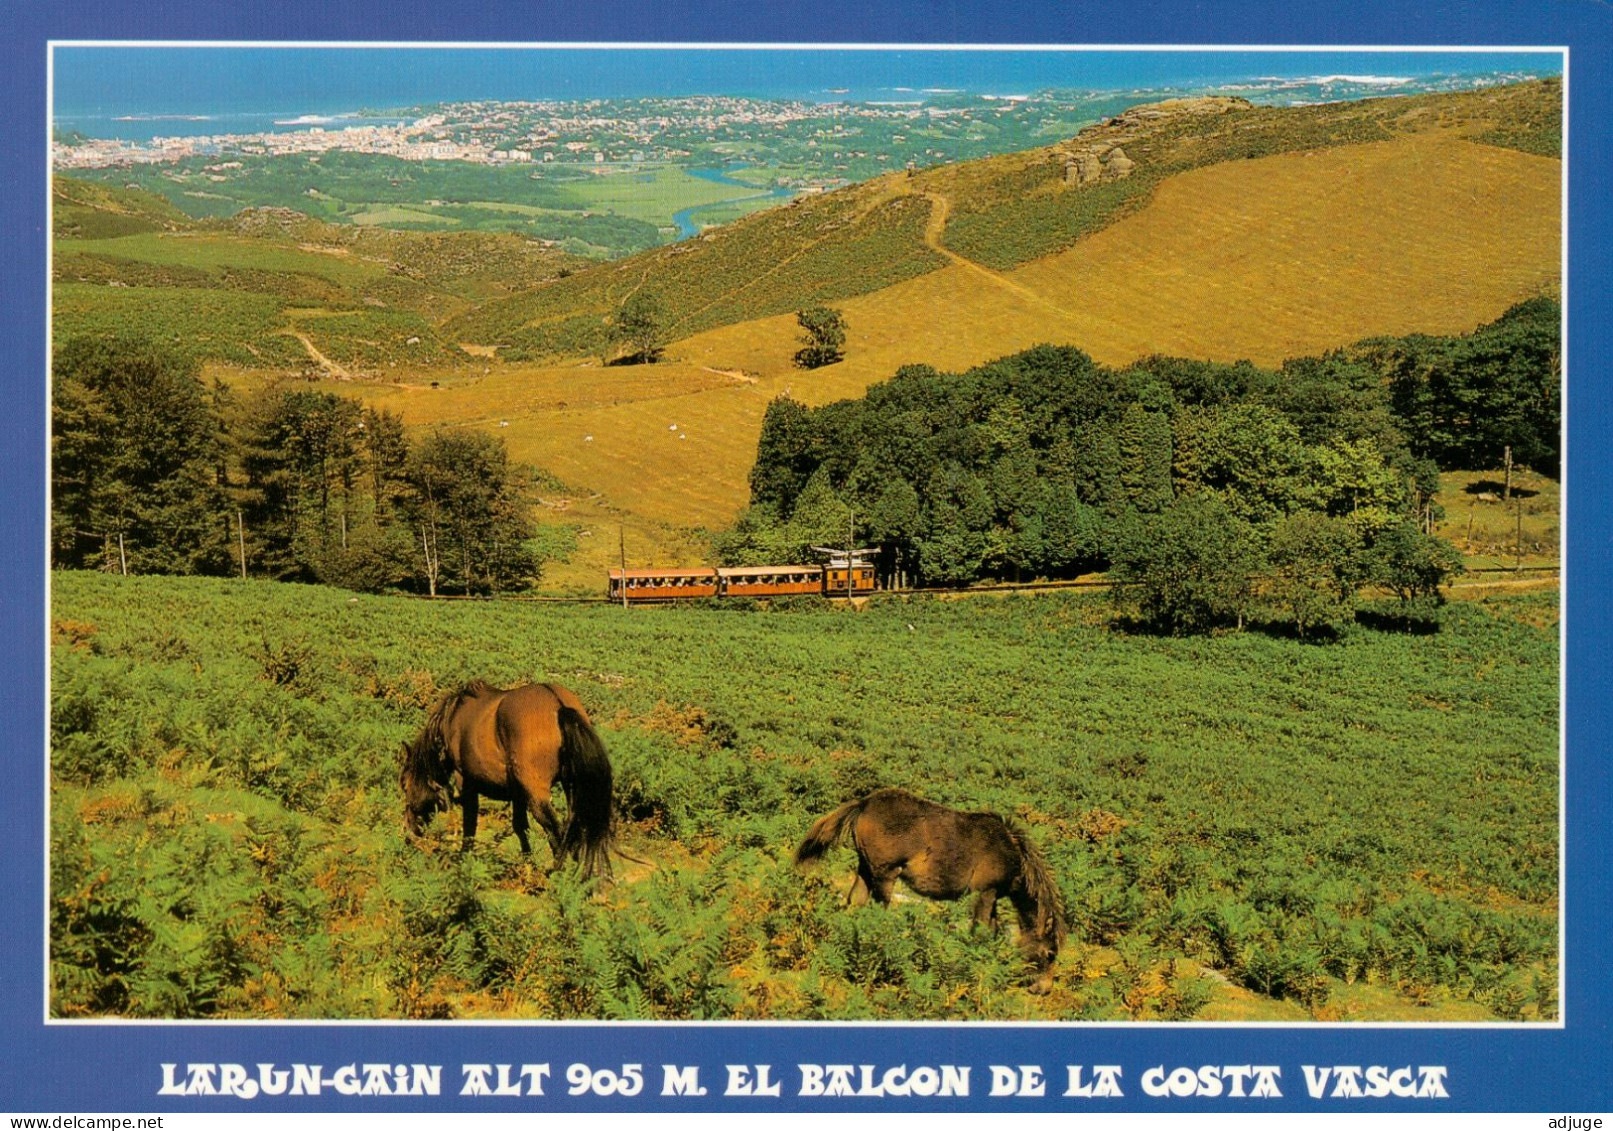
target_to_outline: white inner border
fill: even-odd
[[[1569,276],[1570,49],[1566,46],[1393,46],[1213,45],[1107,45],[876,43],[798,43],[520,42],[128,40],[47,40],[45,192],[46,196],[46,342],[44,467],[50,468],[50,429],[54,223],[50,139],[53,135],[56,48],[123,48],[422,50],[824,51],[963,53],[1238,53],[1527,54],[1558,55],[1562,66],[1562,122],[1560,244],[1561,359],[1563,420],[1561,433],[1559,582],[1558,1015],[1556,1022],[1444,1022],[1066,1021],[1019,1020],[939,1021],[869,1020],[619,1021],[570,1019],[474,1019],[439,1021],[358,1018],[333,1020],[284,1018],[166,1019],[138,1018],[52,1018],[49,1013],[50,913],[50,651],[51,647],[50,478],[46,476],[44,667],[46,693],[44,706],[45,760],[43,811],[47,822],[42,875],[43,906],[42,1009],[46,1026],[118,1025],[385,1026],[749,1027],[876,1028],[910,1027],[1023,1028],[1135,1028],[1168,1030],[1271,1029],[1366,1031],[1376,1029],[1511,1029],[1538,1033],[1566,1029],[1567,913],[1567,668],[1569,487],[1568,474]]]

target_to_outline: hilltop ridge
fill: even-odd
[[[577,258],[546,242],[506,233],[425,233],[320,221],[285,208],[251,208],[224,220],[194,221],[150,194],[59,177],[55,183],[59,333],[102,332],[143,304],[167,310],[207,309],[207,325],[189,339],[201,356],[244,366],[301,366],[311,357],[300,336],[355,375],[377,377],[469,360],[562,361],[609,356],[613,316],[628,297],[643,290],[662,300],[669,341],[873,293],[966,262],[999,274],[1057,254],[1143,208],[1166,180],[1195,169],[1254,158],[1435,133],[1539,155],[1560,144],[1561,83],[1545,80],[1471,92],[1390,98],[1280,109],[1221,95],[1139,105],[1046,146],[957,164],[890,173],[834,191],[804,195],[682,241],[604,264]]]
[[[946,251],[1002,272],[1057,253],[1143,207],[1164,180],[1197,168],[1283,153],[1310,152],[1427,132],[1448,132],[1466,140],[1538,153],[1560,129],[1560,83],[1546,80],[1467,93],[1387,98],[1300,108],[1261,108],[1237,98],[1181,99],[1139,106],[1048,146],[974,161],[893,174],[760,213],[689,240],[607,264],[463,315],[450,324],[454,339],[496,345],[507,359],[541,360],[598,353],[607,341],[607,322],[630,292],[652,288],[667,306],[672,338],[865,294],[948,266]],[[936,199],[947,202],[944,231],[929,230]]]

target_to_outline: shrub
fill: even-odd
[[[1119,609],[1136,616],[1147,626],[1174,634],[1197,633],[1234,622],[1241,626],[1252,596],[1252,579],[1259,561],[1251,528],[1231,513],[1216,495],[1203,493],[1184,497],[1158,515],[1137,517],[1121,536],[1114,553],[1112,598]]]

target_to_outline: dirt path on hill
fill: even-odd
[[[931,190],[922,194],[932,205],[931,215],[926,227],[924,238],[926,245],[950,261],[995,286],[1009,291],[1029,302],[1061,317],[1075,317],[1074,312],[1050,300],[1042,294],[1024,286],[977,262],[962,256],[943,245],[941,239],[950,215],[950,201],[944,196]]]
[[[297,331],[289,331],[291,335],[300,341],[312,360],[329,374],[334,377],[343,380],[353,380],[351,372],[329,358],[320,351],[305,334]]]

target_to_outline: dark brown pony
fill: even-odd
[[[548,836],[556,867],[571,857],[579,862],[586,877],[610,873],[609,851],[612,814],[612,769],[603,745],[579,700],[568,689],[554,684],[528,684],[504,691],[475,679],[441,701],[429,714],[425,727],[415,741],[404,744],[400,780],[405,802],[405,826],[411,836],[417,835],[437,810],[449,808],[456,787],[463,816],[462,851],[472,846],[482,797],[513,802],[512,823],[523,853],[531,852],[527,833],[529,809]],[[563,829],[549,798],[557,780],[567,795],[569,814]]]
[[[1051,984],[1051,967],[1066,934],[1062,896],[1042,855],[1022,831],[990,812],[960,812],[919,798],[900,789],[887,788],[848,803],[816,821],[794,855],[797,866],[814,860],[836,844],[848,840],[859,856],[857,876],[847,902],[859,906],[870,896],[887,905],[898,877],[921,896],[949,901],[975,891],[974,923],[996,927],[996,901],[1006,895],[1019,915],[1019,947],[1040,975],[1034,988],[1044,992]]]

